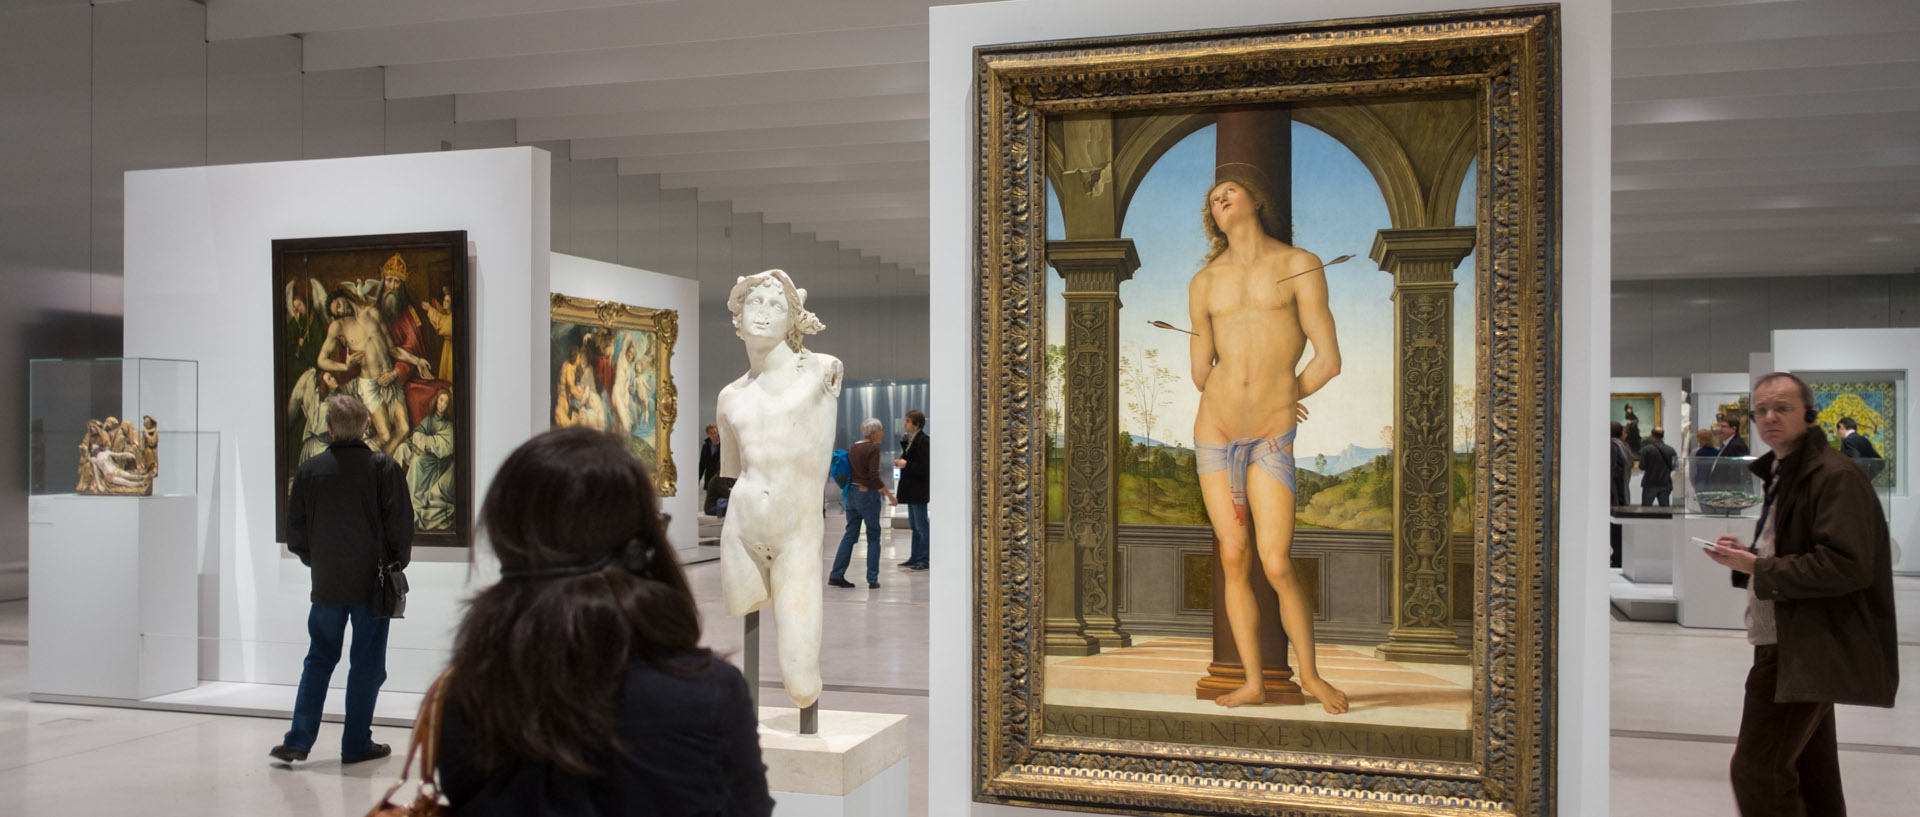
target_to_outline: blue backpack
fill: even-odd
[[[847,504],[851,481],[851,467],[849,453],[846,449],[833,450],[829,474],[834,483],[842,489],[843,501],[843,507]]]

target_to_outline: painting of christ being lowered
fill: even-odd
[[[1475,452],[1477,119],[1470,98],[1246,106],[1066,117],[1050,123],[1044,431],[1047,459],[1046,731],[1088,737],[1136,737],[1194,745],[1439,761],[1470,760],[1475,674],[1471,658]],[[1110,404],[1087,386],[1110,383]]]

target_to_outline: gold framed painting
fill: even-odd
[[[1558,8],[1542,6],[978,48],[975,52],[979,147],[976,502],[975,797],[981,801],[1136,814],[1551,814],[1553,807],[1556,507],[1559,339]]]
[[[669,444],[679,405],[670,365],[678,333],[678,316],[674,310],[648,308],[552,293],[551,299],[550,384],[554,402],[551,418],[554,427],[583,426],[610,433],[622,440],[633,455],[649,467],[659,496],[676,495],[677,471]]]

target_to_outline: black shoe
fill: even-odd
[[[851,582],[839,577],[830,577],[827,581],[827,586],[842,588],[853,588],[857,586]]]
[[[307,760],[309,754],[309,750],[300,750],[292,749],[283,745],[276,745],[268,752],[271,757],[290,764],[294,762]]]
[[[868,582],[869,589],[877,589],[881,586],[879,582],[875,581]]]
[[[375,744],[368,749],[351,755],[343,754],[341,760],[342,764],[351,764],[384,758],[392,754],[391,747],[386,744]]]
[[[905,569],[909,569],[913,567],[916,563],[912,561],[903,561],[905,562],[897,563],[897,567]]]
[[[909,565],[908,569],[912,571],[925,571],[929,569],[928,565],[924,563],[916,563],[918,564]]]

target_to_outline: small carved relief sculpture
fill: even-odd
[[[111,416],[103,420],[90,420],[81,444],[76,493],[88,495],[150,496],[158,469],[158,423],[150,416],[145,416],[139,427]]]

